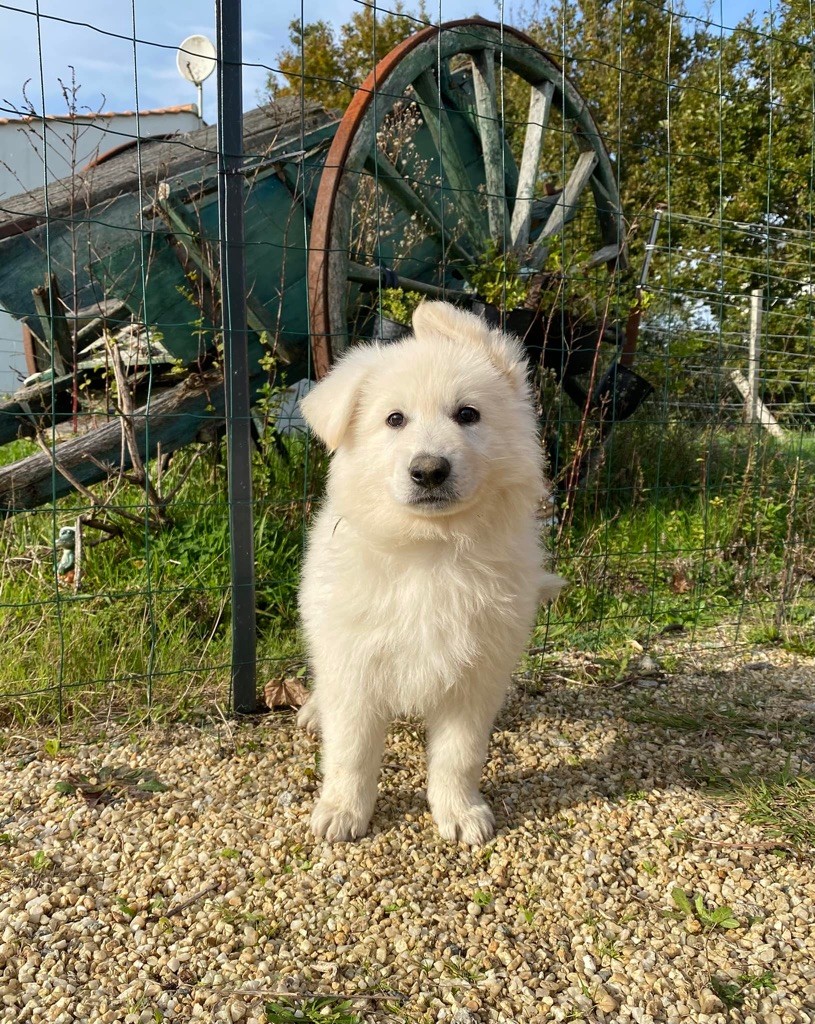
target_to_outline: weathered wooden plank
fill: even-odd
[[[754,422],[757,422],[773,436],[777,438],[784,438],[784,432],[776,419],[760,398],[754,391],[748,379],[739,370],[735,369],[730,372],[731,380],[744,400],[747,414],[754,414]]]
[[[448,76],[443,76],[440,86],[443,101],[447,107],[462,114],[479,149],[482,150],[483,146],[476,124],[478,119],[475,97],[472,64],[459,68]],[[518,182],[518,169],[508,139],[502,130],[501,141],[503,149],[503,156],[502,160],[505,173],[503,192],[504,196],[515,196]],[[487,48],[492,50],[496,55],[496,59],[500,59],[498,51],[492,46]],[[496,88],[496,101],[499,94]]]
[[[488,237],[488,227],[485,215],[479,207],[471,180],[457,148],[455,132],[447,109],[440,100],[438,85],[432,73],[428,70],[418,75],[412,84],[422,115],[439,153],[444,174],[443,191],[449,193],[453,205],[464,219],[466,232],[477,252],[481,252]]]
[[[477,114],[477,125],[481,141],[484,163],[488,221],[491,239],[503,250],[505,237],[511,226],[505,191],[504,137],[497,111],[495,68],[495,51],[490,48],[473,54],[473,83]]]
[[[19,389],[15,394],[0,404],[0,446],[23,436],[29,436],[35,432],[35,425],[41,429],[51,425],[53,421],[63,420],[70,416],[72,402],[69,394],[73,384],[73,375],[69,374],[53,380],[43,381],[33,385]],[[85,378],[83,374],[79,382]]]
[[[160,441],[162,452],[169,453],[191,443],[205,427],[218,426],[224,419],[224,393],[223,376],[221,370],[211,370],[206,373],[191,376],[175,387],[153,397],[148,406],[141,407],[133,417],[138,449],[142,459],[150,459],[156,456],[156,446]],[[109,474],[132,468],[127,446],[122,444],[122,426],[117,418],[107,424],[72,440],[57,444],[53,456],[76,480],[87,486],[106,478],[105,467],[110,467]],[[42,452],[0,469],[0,515],[8,516],[38,506],[71,493],[72,487],[60,474],[54,474],[52,456]],[[256,389],[264,378],[255,378]],[[147,427],[149,418],[149,441]]]
[[[177,201],[169,190],[165,195],[157,200],[157,204],[164,214],[173,230],[182,240],[189,257],[208,281],[214,292],[219,292],[220,277],[200,243],[200,234],[194,221],[187,208]],[[265,332],[272,338],[275,334],[275,325],[263,305],[252,294],[247,294],[245,301],[247,306],[247,326],[258,334]],[[291,357],[279,338],[275,348],[276,355],[283,364],[291,363]]]
[[[562,230],[566,222],[573,216],[580,196],[587,184],[598,162],[598,155],[593,149],[581,152],[567,182],[531,250],[529,261],[532,266],[537,269],[544,263],[548,249],[547,240]]]
[[[537,180],[544,134],[547,126],[554,92],[553,82],[547,81],[531,86],[527,127],[518,177],[518,183],[512,217],[510,232],[512,246],[519,258],[523,258],[529,242],[529,238],[535,187]]]
[[[595,252],[583,266],[583,270],[588,270],[606,263],[610,263],[618,260],[622,252],[622,247],[616,243],[606,245]]]
[[[450,300],[452,295],[452,289],[445,289],[434,284],[399,276],[398,281],[401,288],[437,298]],[[380,280],[380,272],[377,268],[366,266],[349,261],[348,266],[348,279],[358,283],[376,287]]]
[[[57,374],[61,375],[67,372],[74,362],[72,333],[65,316],[65,307],[61,299],[56,278],[52,273],[44,284],[31,289],[35,309],[39,318],[43,336],[50,352]]]
[[[53,223],[60,220],[71,221],[85,217],[90,207],[107,202],[122,194],[148,191],[160,181],[190,171],[200,174],[201,167],[216,163],[217,143],[217,125],[211,125],[185,136],[180,135],[169,140],[145,140],[101,163],[79,171],[75,176],[49,183],[47,191],[41,188],[6,199],[0,212],[0,238],[25,231],[48,218]],[[248,154],[266,155],[273,148],[291,144],[305,133],[337,120],[336,116],[315,103],[307,103],[301,112],[299,99],[293,98],[258,108],[244,115],[244,151]],[[77,207],[77,195],[83,198]]]

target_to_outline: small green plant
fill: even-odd
[[[54,758],[58,756],[61,748],[61,744],[59,738],[53,737],[55,738],[50,738],[44,741],[43,746],[44,753],[49,757]]]
[[[526,298],[527,288],[520,275],[520,265],[516,255],[501,251],[495,241],[491,241],[486,248],[483,257],[469,271],[469,282],[483,301],[504,311],[509,311],[522,306]]]
[[[250,926],[261,936],[271,938],[278,934],[281,928],[280,924],[272,920],[266,915],[260,912],[238,910],[225,904],[218,904],[218,908],[221,919],[232,926]]]
[[[120,767],[104,766],[88,774],[80,773],[70,773],[66,779],[54,783],[54,790],[64,796],[81,795],[91,807],[101,803],[107,803],[128,792],[139,794],[161,793],[167,791],[168,787],[157,778],[150,769],[131,769]]]
[[[717,976],[711,977],[709,984],[711,989],[728,1008],[739,1008],[743,1006],[749,993],[754,992],[759,993],[776,991],[776,986],[772,970],[767,970],[758,975],[742,974],[734,981],[728,978],[722,978]]]
[[[241,856],[241,852],[234,848],[230,848],[228,847],[221,850],[220,855],[222,858],[230,860],[239,860]]]
[[[479,889],[474,892],[472,900],[475,904],[481,907],[487,907],[493,902],[493,898],[489,892]]]
[[[296,1004],[293,1000],[283,999],[265,1004],[266,1021],[272,1024],[324,1024],[361,1024],[361,1017],[352,1011],[352,1004],[350,1000],[333,999],[329,997],[319,997]]]
[[[495,850],[493,845],[489,845],[484,847],[479,851],[478,856],[479,860],[484,864],[489,864],[490,860],[494,854]]]
[[[129,904],[127,898],[120,896],[114,897],[114,902],[119,912],[131,920],[138,913],[138,909]]]
[[[485,972],[482,965],[473,963],[469,963],[458,958],[442,960],[447,975],[453,978],[467,981],[471,983],[475,983],[485,977]]]
[[[400,324],[409,325],[414,311],[424,298],[419,292],[405,290],[401,288],[383,288],[380,292],[380,308],[382,316]]]
[[[771,836],[799,848],[815,846],[815,776],[804,773],[794,773],[789,757],[784,768],[775,775],[761,779],[741,782],[737,787],[737,792],[746,805],[745,821],[760,826]]]
[[[620,945],[613,939],[606,937],[597,939],[595,945],[595,949],[598,956],[601,960],[610,960],[619,959],[622,951]]]
[[[52,862],[45,852],[40,850],[33,854],[30,859],[30,866],[33,872],[40,874],[46,871],[52,866]]]
[[[702,894],[696,894],[692,901],[683,888],[675,887],[671,892],[672,899],[677,908],[686,918],[691,917],[700,923],[705,929],[710,931],[716,928],[727,930],[741,927],[741,923],[735,916],[731,908],[725,905],[708,910],[704,902]]]

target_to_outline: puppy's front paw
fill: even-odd
[[[336,803],[325,798],[320,798],[316,804],[311,817],[311,830],[316,837],[325,839],[330,842],[354,840],[363,836],[367,833],[370,817],[363,814],[359,811]]]
[[[316,700],[312,694],[301,707],[297,713],[296,718],[296,724],[308,734],[312,736],[319,736],[319,718]]]
[[[494,835],[494,816],[488,804],[483,799],[475,802],[456,805],[449,804],[443,808],[433,807],[432,812],[442,838],[474,846],[480,846],[489,841]]]

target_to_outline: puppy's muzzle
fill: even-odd
[[[450,462],[443,457],[427,455],[416,455],[410,463],[408,468],[411,479],[416,486],[425,490],[429,490],[440,487],[449,477],[451,470]]]

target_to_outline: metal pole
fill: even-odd
[[[748,379],[750,387],[749,406],[747,411],[749,423],[753,424],[759,420],[760,347],[760,341],[763,307],[763,288],[754,288],[751,293],[751,312],[748,357]]]
[[[232,704],[235,713],[253,713],[256,709],[256,635],[252,503],[250,400],[244,240],[244,185],[243,176],[241,0],[216,0],[218,75],[218,181],[222,327],[223,332],[231,570],[232,671]]]

